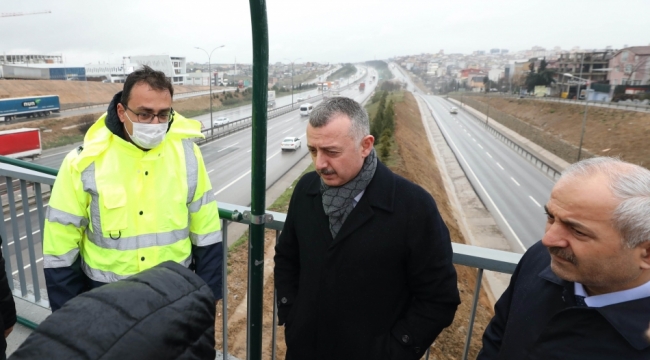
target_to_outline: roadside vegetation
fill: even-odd
[[[370,132],[375,138],[375,148],[380,160],[390,167],[394,162],[393,155],[396,150],[395,137],[394,139],[395,127],[395,104],[403,101],[404,94],[399,84],[391,82],[384,82],[374,94],[366,106],[366,109],[370,118]]]
[[[348,63],[327,77],[327,81],[332,81],[337,80],[341,78],[346,78],[356,73],[357,71],[356,67],[352,64]]]
[[[365,63],[369,66],[374,68],[377,70],[379,79],[377,80],[389,80],[393,78],[393,76],[392,72],[388,69],[388,66],[386,62],[381,60],[375,60],[371,61],[366,61]]]

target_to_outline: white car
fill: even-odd
[[[301,147],[301,140],[297,137],[287,137],[282,141],[281,145],[281,149],[282,151],[289,150],[294,150],[294,151]]]
[[[297,102],[300,102],[306,100],[304,97],[298,97],[297,100]]]
[[[456,114],[458,113],[458,109],[455,107],[451,107],[450,109],[450,113],[452,114]]]
[[[230,121],[230,119],[226,117],[219,117],[214,120],[214,127],[222,126],[228,124]]]

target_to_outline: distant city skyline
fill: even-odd
[[[475,50],[506,49],[511,53],[539,46],[549,49],[559,46],[567,51],[577,45],[584,49],[603,49],[607,46],[619,49],[625,46],[648,46],[647,15],[650,5],[647,0],[625,0],[625,6],[612,6],[608,0],[533,0],[525,2],[510,0],[466,0],[461,4],[436,1],[403,0],[398,3],[384,0],[364,1],[331,0],[324,6],[313,6],[297,0],[274,0],[268,2],[270,63],[287,62],[299,58],[298,62],[313,61],[323,63],[355,62],[421,53],[437,53],[441,48],[447,53],[471,54]],[[0,6],[0,13],[50,11],[46,14],[0,18],[0,33],[5,34],[0,50],[1,54],[62,54],[66,62],[81,65],[91,63],[121,63],[123,56],[162,54],[186,57],[188,62],[207,63],[207,54],[193,47],[201,47],[209,51],[220,45],[226,46],[213,52],[212,63],[251,63],[252,45],[249,7],[248,2],[236,1],[225,4],[201,0],[181,2],[161,0],[153,4],[144,1],[118,0],[107,2],[72,0],[49,1],[32,0],[28,2],[6,2]]]

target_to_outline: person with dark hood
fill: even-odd
[[[172,109],[173,86],[165,74],[145,66],[127,76],[123,90],[115,95],[107,110],[86,133],[83,145],[69,153],[63,161],[54,185],[46,215],[43,244],[45,278],[51,307],[54,312],[72,298],[90,289],[126,278],[166,261],[173,261],[193,270],[209,285],[218,300],[222,295],[222,236],[217,205],[200,150],[192,140],[202,136],[200,123],[183,117]]]
[[[213,291],[202,279],[184,266],[172,261],[168,261],[133,276],[89,291],[72,299],[42,322],[37,328],[8,359],[15,360],[41,359],[56,360],[80,359],[91,360],[110,359],[129,360],[155,359],[160,360],[193,360],[214,359],[216,354],[214,333],[215,311]]]
[[[4,336],[0,345],[0,359],[4,359],[7,346],[6,339],[13,330],[13,328],[17,320],[15,303],[14,301],[12,292],[9,286],[9,282],[10,278],[8,278],[5,269],[5,261],[2,253],[0,251],[0,329],[4,331]],[[3,240],[0,235],[0,246]]]

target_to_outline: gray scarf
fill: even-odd
[[[329,217],[330,229],[333,238],[337,238],[336,237],[343,224],[353,209],[354,199],[357,195],[364,191],[372,179],[376,170],[378,164],[374,147],[364,161],[362,168],[357,176],[347,183],[338,187],[331,187],[325,184],[321,177],[321,187],[322,201],[324,212]]]

